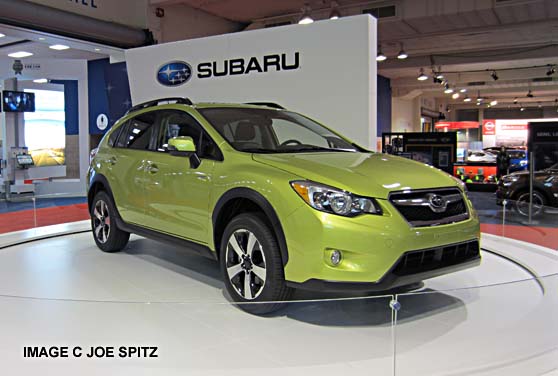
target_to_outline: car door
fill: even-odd
[[[147,218],[145,203],[145,177],[146,173],[145,169],[146,157],[149,151],[155,129],[157,112],[151,111],[136,116],[123,125],[116,141],[111,149],[105,157],[108,167],[106,172],[118,211],[124,221],[130,223],[144,225]]]
[[[156,230],[202,243],[208,243],[209,237],[209,199],[212,186],[214,167],[218,160],[222,159],[220,151],[214,142],[193,117],[184,111],[176,110],[162,110],[158,130],[154,153],[151,153],[146,162],[146,205],[151,225]],[[168,149],[168,139],[179,136],[191,136],[196,146],[197,154],[201,162],[198,166],[191,164],[190,157],[171,155]]]

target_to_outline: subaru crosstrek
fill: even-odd
[[[253,313],[272,312],[289,298],[293,288],[339,291],[382,291],[419,282],[425,279],[473,266],[480,262],[478,218],[461,182],[430,166],[402,158],[368,151],[336,132],[307,117],[272,104],[238,104],[192,103],[187,99],[175,98],[149,102],[134,107],[105,134],[92,160],[88,173],[88,200],[94,239],[101,251],[114,252],[124,248],[131,233],[179,244],[219,261],[226,287],[233,300],[240,302],[275,302],[264,304],[241,304],[242,308]]]

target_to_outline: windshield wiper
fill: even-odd
[[[260,148],[247,148],[243,149],[237,149],[242,152],[253,153],[263,153],[261,154],[270,153],[275,153],[279,152],[277,150]]]
[[[357,150],[342,149],[340,148],[329,148],[313,145],[298,145],[295,147],[290,148],[286,149],[282,149],[286,152],[298,152],[317,151],[338,152],[353,152]]]

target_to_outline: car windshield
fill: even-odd
[[[236,150],[253,153],[290,153],[330,151],[339,152],[350,152],[363,151],[362,149],[317,123],[301,115],[287,111],[280,111],[272,109],[244,108],[234,108],[211,108],[199,109],[199,111],[230,144]]]

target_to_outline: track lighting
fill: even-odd
[[[299,21],[298,20],[298,24],[309,24],[314,22],[313,18],[311,16],[311,9],[309,5],[308,4],[304,4],[306,5],[302,8],[302,15]]]
[[[466,102],[470,102],[473,100],[467,95],[464,99],[463,101]]]
[[[492,71],[491,76],[494,81],[497,81],[499,78],[496,71],[494,71],[496,70]]]
[[[554,66],[550,66],[547,72],[546,73],[547,76],[551,76],[555,74],[556,72],[556,70]]]
[[[458,99],[460,96],[460,94],[458,93],[453,93],[452,98],[454,99]]]
[[[520,109],[521,112],[525,111],[525,109],[522,105]]]
[[[338,8],[338,4],[336,1],[332,1],[331,4],[331,8],[330,12],[329,19],[334,20],[338,19],[341,16]]]
[[[467,91],[467,89],[465,88],[463,88],[461,89],[460,90],[461,93],[466,93]]]
[[[381,62],[386,60],[387,59],[386,55],[384,55],[381,49],[381,46],[379,46],[378,49],[377,58],[376,56],[376,61]]]
[[[444,93],[449,94],[453,93],[454,91],[449,85],[447,82],[445,85],[445,88]]]
[[[397,56],[398,59],[403,60],[407,58],[408,56],[408,54],[404,51],[403,46],[403,44],[401,44],[401,49]]]
[[[535,97],[534,96],[532,93],[532,90],[529,90],[526,96],[526,97],[531,98]]]
[[[424,73],[424,69],[422,67],[420,70],[420,73],[418,77],[417,76],[417,80],[422,81],[424,81],[428,79],[428,76]]]
[[[499,103],[498,102],[497,100],[493,100],[490,102],[490,106],[495,106]]]
[[[514,104],[517,104],[518,103],[518,99],[516,96],[513,101]]]

